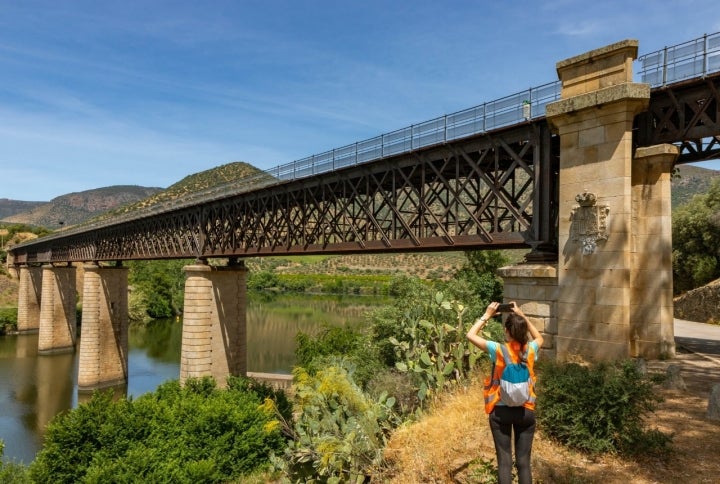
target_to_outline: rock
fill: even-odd
[[[720,421],[720,384],[715,384],[712,388],[708,404],[707,417],[708,419]]]
[[[676,390],[686,390],[687,387],[680,373],[680,366],[676,364],[669,364],[666,370],[666,375],[667,377],[663,385],[664,388]]]
[[[643,358],[636,358],[635,361],[635,365],[640,375],[645,376],[647,376],[648,372],[647,367],[647,363],[645,359]]]

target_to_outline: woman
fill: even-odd
[[[520,484],[532,483],[530,457],[535,428],[534,398],[529,399],[523,406],[508,406],[500,401],[499,381],[506,363],[500,343],[488,340],[481,336],[480,332],[490,318],[495,316],[498,311],[499,303],[493,301],[487,308],[483,316],[477,320],[467,334],[467,339],[480,349],[488,352],[493,366],[493,374],[485,380],[485,410],[489,415],[489,420],[495,446],[498,465],[498,483],[503,484],[512,482],[512,445],[511,436],[514,431],[516,465]],[[515,362],[525,359],[533,384],[535,380],[533,367],[543,340],[542,335],[513,301],[510,305],[510,311],[504,323],[506,344],[510,358]],[[534,392],[531,388],[531,396],[534,397]],[[528,333],[532,339],[529,342]]]

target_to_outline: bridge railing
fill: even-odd
[[[641,82],[649,83],[653,87],[658,87],[692,78],[702,77],[720,71],[720,32],[714,34],[706,35],[696,39],[640,56],[637,61],[640,65],[640,73]]]
[[[271,168],[265,172],[277,181],[295,180],[423,148],[490,131],[545,116],[545,107],[549,103],[560,99],[561,81],[554,81],[467,109],[439,117],[348,145]],[[640,56],[636,62],[640,81],[658,87],[694,77],[703,76],[720,71],[720,32],[718,32]],[[203,197],[216,198],[234,193],[242,193],[244,188],[253,189],[260,188],[253,183],[242,183],[234,181],[194,194],[192,198],[193,203]],[[241,181],[259,183],[263,186],[271,185],[263,174],[252,176]],[[192,201],[184,200],[185,205]]]
[[[545,115],[545,106],[549,103],[560,99],[560,81],[555,81],[461,111],[436,118],[375,137],[311,156],[270,169],[265,172],[279,180],[291,180],[314,175],[391,156],[410,152],[414,150],[444,143],[469,136],[520,123]]]

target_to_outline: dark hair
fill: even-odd
[[[528,342],[528,330],[527,321],[521,316],[511,312],[506,319],[504,325],[512,339],[518,342],[524,347]]]

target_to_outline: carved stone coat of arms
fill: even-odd
[[[609,213],[609,209],[607,205],[596,205],[597,199],[596,194],[586,192],[576,195],[575,200],[580,204],[571,211],[570,239],[580,245],[582,254],[585,255],[593,254],[596,250],[598,242],[608,240],[607,225],[607,218]]]

